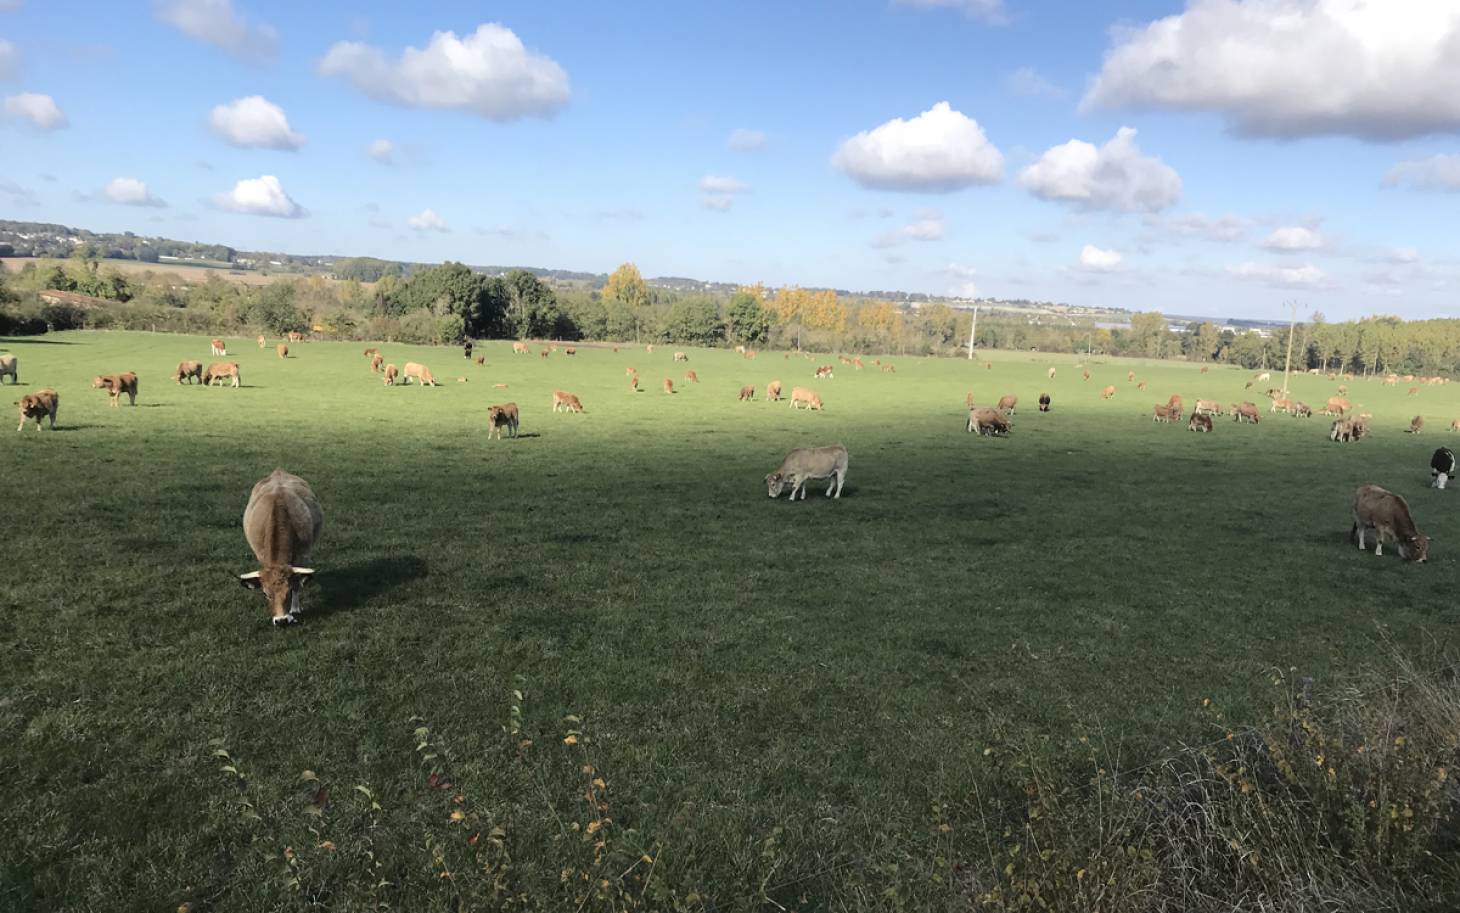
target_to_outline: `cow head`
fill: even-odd
[[[778,497],[783,491],[788,480],[780,472],[772,472],[766,476],[766,481],[768,489],[768,496],[773,499]]]
[[[1429,538],[1422,534],[1416,533],[1412,536],[1401,539],[1398,543],[1398,548],[1401,558],[1423,564],[1427,559]]]
[[[301,611],[300,600],[301,591],[316,571],[312,569],[281,565],[277,565],[239,576],[240,582],[245,588],[260,591],[268,603],[274,625],[294,624],[297,620],[297,614]]]

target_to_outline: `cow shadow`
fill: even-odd
[[[318,572],[316,583],[321,591],[322,600],[307,609],[307,614],[320,619],[336,612],[356,607],[374,597],[380,596],[401,585],[428,576],[428,563],[423,559],[413,555],[397,555],[376,558],[343,567],[322,569]]]
[[[43,432],[69,433],[75,431],[91,430],[102,426],[87,424],[67,424],[65,425],[59,425],[53,429],[47,427],[43,428]]]

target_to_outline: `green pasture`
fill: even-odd
[[[1349,398],[1374,415],[1372,437],[1351,445],[1327,441],[1328,419],[1275,416],[1240,369],[1094,359],[1083,382],[1077,357],[989,351],[976,361],[894,358],[896,374],[841,366],[834,356],[690,350],[688,364],[672,362],[673,348],[578,346],[577,356],[514,356],[505,341],[479,344],[480,367],[453,350],[378,344],[389,362],[425,362],[442,385],[385,388],[356,343],[293,343],[287,360],[245,338],[228,340],[243,388],[177,387],[169,377],[180,359],[211,361],[206,337],[80,332],[0,340],[20,361],[20,385],[0,391],[13,424],[17,395],[53,386],[61,397],[57,431],[0,429],[5,557],[0,589],[0,909],[12,910],[613,909],[595,896],[580,906],[577,885],[621,877],[645,904],[692,909],[844,909],[863,902],[858,884],[897,885],[885,867],[929,831],[929,804],[964,793],[986,773],[985,747],[1009,728],[1048,737],[1051,752],[1077,759],[1079,735],[1095,736],[1130,767],[1220,733],[1199,710],[1208,697],[1235,723],[1261,710],[1272,669],[1323,680],[1363,662],[1381,638],[1414,648],[1455,636],[1460,490],[1430,490],[1428,459],[1460,412],[1460,387],[1349,381]],[[278,466],[309,480],[326,514],[302,626],[271,628],[263,601],[235,580],[255,567],[240,524],[251,485]],[[1348,541],[1351,491],[1371,480],[1403,495],[1434,544],[1424,566],[1357,552]],[[791,447],[839,442],[851,453],[844,497],[830,502],[814,482],[804,503],[767,499],[763,478]],[[1151,405],[1172,395],[1260,403],[1260,426],[1219,418],[1210,436],[1151,422]],[[981,404],[1019,395],[1012,435],[988,440],[964,432],[967,391]],[[138,406],[111,409],[91,377],[129,369],[141,376]],[[761,399],[770,379],[818,390],[825,412],[796,411]],[[521,438],[487,441],[486,407],[512,400],[522,409]],[[1342,380],[1296,375],[1293,395],[1319,408]],[[552,414],[552,390],[577,392],[586,414]],[[625,367],[637,367],[643,392],[629,392]],[[1423,435],[1403,433],[1416,413],[1429,422]],[[813,366],[829,362],[835,379],[813,381]]]

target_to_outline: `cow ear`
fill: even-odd
[[[240,574],[239,579],[242,586],[248,589],[257,589],[261,588],[260,572],[257,571],[241,575]]]

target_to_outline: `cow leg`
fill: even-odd
[[[835,497],[839,499],[845,480],[845,470],[844,470],[837,473],[837,488]]]
[[[1362,524],[1356,523],[1354,527],[1358,549],[1362,551],[1366,549],[1365,528]]]

